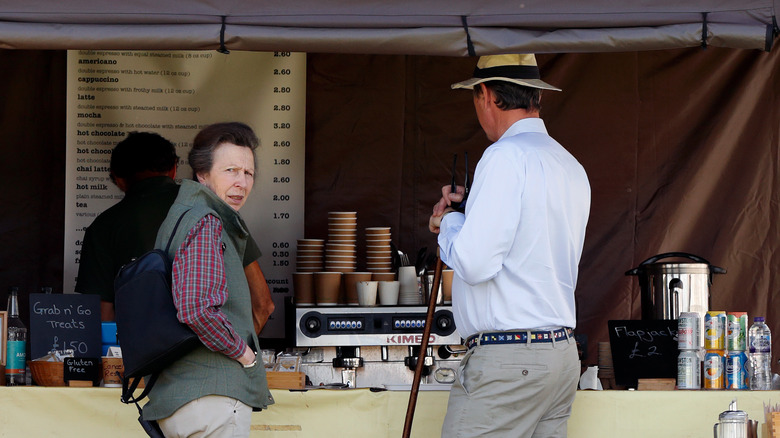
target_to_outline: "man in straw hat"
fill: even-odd
[[[590,205],[590,189],[587,175],[578,161],[548,134],[540,115],[541,90],[561,90],[541,80],[534,55],[512,55],[481,56],[472,78],[452,85],[452,89],[472,89],[477,118],[488,139],[494,142],[485,151],[476,168],[473,186],[466,200],[465,215],[453,208],[452,203],[463,201],[464,187],[457,187],[456,194],[446,185],[429,221],[429,229],[438,235],[442,261],[456,272],[453,282],[453,311],[457,328],[468,348],[452,387],[441,436],[448,437],[500,436],[505,437],[564,437],[581,369],[572,330],[576,325],[574,293]]]

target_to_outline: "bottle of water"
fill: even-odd
[[[18,291],[18,287],[12,287],[9,292],[7,309],[8,311],[8,326],[6,356],[6,365],[5,374],[7,386],[22,386],[26,384],[26,367],[27,329],[19,317]]]
[[[750,390],[770,390],[772,381],[771,360],[771,333],[769,328],[765,323],[765,317],[754,317],[754,322],[749,330],[749,351],[750,373]]]

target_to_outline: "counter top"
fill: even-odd
[[[713,425],[732,399],[737,398],[739,409],[746,411],[750,418],[764,422],[763,405],[780,403],[780,391],[578,391],[569,425],[569,438],[599,438],[610,437],[655,438],[662,436],[711,438]],[[409,396],[408,391],[386,391],[374,392],[368,389],[332,390],[314,389],[306,391],[271,390],[277,403],[267,410],[253,414],[251,437],[321,437],[337,436],[341,438],[401,437]],[[122,404],[119,400],[120,388],[78,388],[0,387],[0,437],[24,437],[53,436],[94,438],[144,436],[137,422],[136,406]],[[412,433],[412,437],[438,437],[446,408],[448,391],[419,391]],[[759,438],[767,438],[765,434],[759,433]]]

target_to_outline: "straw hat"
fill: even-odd
[[[534,54],[506,54],[502,55],[492,55],[480,57],[473,74],[473,78],[450,85],[452,89],[472,89],[476,85],[483,82],[496,80],[509,82],[523,86],[549,90],[560,91],[562,90],[545,82],[540,79],[540,74]]]

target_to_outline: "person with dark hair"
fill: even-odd
[[[101,296],[101,320],[114,321],[114,279],[120,268],[134,258],[153,248],[158,229],[178,192],[178,186],[174,181],[178,159],[173,143],[158,134],[149,132],[132,132],[113,148],[110,164],[110,179],[126,194],[122,200],[97,216],[85,232],[80,255],[78,274],[75,292],[97,294]]]
[[[250,235],[239,212],[253,188],[256,169],[255,151],[260,142],[250,127],[242,123],[230,122],[210,125],[196,135],[188,160],[193,169],[193,180],[183,181],[178,195],[158,233],[156,245],[161,247],[172,238],[169,255],[172,259],[172,292],[179,320],[191,327],[203,343],[161,372],[149,395],[149,402],[143,407],[143,419],[157,422],[166,437],[213,436],[249,437],[252,409],[263,409],[274,402],[268,389],[264,367],[257,354],[259,342],[253,327],[252,294],[242,264]]]
[[[179,158],[176,153],[175,146],[169,141],[158,134],[150,132],[131,132],[126,139],[118,143],[112,152],[110,164],[110,178],[116,184],[128,185],[145,178],[149,175],[164,175],[176,168]],[[119,186],[122,191],[127,190]]]
[[[590,187],[585,170],[575,158],[548,134],[540,115],[542,90],[561,90],[541,80],[534,55],[495,55],[480,57],[473,78],[451,85],[455,88],[472,89],[477,119],[492,144],[485,150],[476,167],[474,182],[468,194],[463,187],[445,186],[429,220],[430,231],[437,233],[442,262],[454,270],[452,293],[454,322],[468,349],[461,362],[450,395],[441,437],[565,437],[580,372],[578,352],[572,332],[576,324],[575,289],[590,207]],[[465,213],[453,205],[465,201]]]

